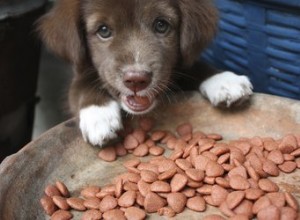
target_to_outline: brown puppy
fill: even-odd
[[[217,21],[217,12],[209,0],[85,0],[58,0],[54,8],[39,21],[39,30],[46,45],[59,55],[72,63],[75,73],[69,94],[69,102],[72,113],[79,116],[81,129],[84,139],[94,145],[103,145],[107,140],[116,137],[116,132],[122,128],[121,109],[132,114],[145,114],[154,108],[159,100],[179,81],[181,85],[190,89],[198,89],[215,105],[222,103],[229,105],[235,102],[248,98],[252,93],[252,87],[248,78],[229,72],[225,72],[217,74],[214,70],[196,61],[201,51],[212,39],[215,33]]]

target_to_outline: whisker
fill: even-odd
[[[174,71],[173,74],[174,77],[179,76],[190,79],[191,80],[197,80],[197,78],[192,76],[193,75],[191,75],[187,73],[176,71]]]

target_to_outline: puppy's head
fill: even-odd
[[[120,100],[123,109],[134,114],[139,114],[148,112],[155,106],[157,98],[162,92],[166,90],[171,82],[172,73],[175,68],[181,66],[191,66],[203,48],[213,37],[216,25],[216,15],[215,10],[208,0],[111,0],[59,0],[56,6],[40,22],[40,30],[44,40],[49,47],[61,56],[66,58],[78,67],[86,62],[90,62],[97,73],[103,87],[109,91],[111,95]]]

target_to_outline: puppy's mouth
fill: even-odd
[[[124,105],[132,112],[130,113],[140,114],[145,113],[149,111],[154,107],[155,103],[155,97],[141,96],[136,95],[132,95],[126,96],[128,95],[122,95],[121,98],[123,105]]]

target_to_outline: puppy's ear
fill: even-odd
[[[208,0],[179,0],[179,8],[181,12],[180,43],[180,48],[183,61],[183,65],[187,67],[192,65],[199,56],[200,53],[214,37],[216,31],[218,18],[216,9],[212,3]]]
[[[44,42],[48,48],[58,55],[72,63],[78,63],[84,55],[84,47],[82,43],[81,35],[80,30],[80,0],[58,0],[53,8],[45,15],[39,20],[37,24],[37,28]]]

